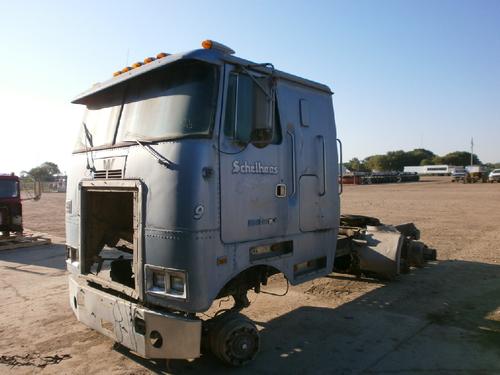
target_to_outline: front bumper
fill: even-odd
[[[154,358],[187,359],[196,358],[200,356],[201,333],[201,321],[182,317],[175,314],[152,310],[118,297],[90,287],[83,282],[79,283],[76,275],[69,275],[69,290],[70,304],[78,320],[93,329],[109,337],[145,358]]]

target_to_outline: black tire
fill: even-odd
[[[259,350],[260,344],[260,339],[258,331],[254,323],[243,315],[236,313],[229,312],[217,317],[210,328],[209,335],[209,343],[212,353],[221,360],[224,364],[236,367],[242,366],[252,361],[256,356]]]

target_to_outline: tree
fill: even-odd
[[[368,169],[374,171],[383,171],[388,170],[389,163],[388,159],[386,155],[373,155],[368,157],[363,161]]]
[[[500,169],[500,162],[496,163],[485,163],[484,165],[487,169],[491,170],[496,169]]]
[[[443,156],[435,155],[432,151],[424,149],[415,149],[407,152],[402,150],[390,151],[383,155],[372,155],[360,161],[356,157],[344,164],[349,170],[380,171],[403,171],[405,166],[432,165],[444,164],[456,166],[464,166],[470,164],[470,152],[456,151]],[[473,164],[482,164],[475,153],[474,154]]]
[[[57,164],[50,162],[45,162],[39,166],[31,169],[28,172],[24,171],[23,173],[28,175],[33,178],[40,181],[48,181],[52,180],[54,176],[61,173]]]
[[[454,151],[456,152],[449,153],[441,157],[441,163],[439,164],[444,164],[458,166],[463,166],[470,165],[471,153],[464,151]],[[476,165],[482,164],[475,153],[473,156],[473,164]]]
[[[414,150],[407,153],[406,158],[406,162],[405,166],[414,166],[430,164],[431,163],[428,163],[424,164],[423,161],[431,161],[436,155],[431,151],[424,149],[414,149]]]
[[[426,159],[420,160],[422,161],[418,164],[421,166],[430,165],[435,165],[435,158],[430,158],[432,159]]]
[[[348,162],[344,163],[344,165],[348,170],[353,171],[367,171],[368,169],[364,163],[357,158],[353,158]]]

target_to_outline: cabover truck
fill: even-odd
[[[9,236],[11,232],[19,233],[23,233],[22,214],[22,210],[20,186],[19,177],[12,173],[10,174],[0,174],[0,237]]]
[[[233,50],[217,42],[206,40],[200,49],[171,55],[162,53],[116,72],[111,79],[95,85],[72,102],[86,107],[68,176],[66,209],[67,268],[69,272],[69,296],[71,307],[79,321],[104,334],[145,358],[186,359],[199,357],[202,343],[225,363],[237,366],[254,359],[259,347],[259,336],[255,324],[238,312],[249,305],[248,290],[258,292],[271,275],[282,273],[291,285],[296,285],[331,273],[333,269],[354,273],[365,271],[392,276],[400,271],[403,244],[416,236],[365,218],[347,217],[340,226],[339,158],[331,90],[327,86],[277,70],[270,63],[260,64],[236,57]],[[203,314],[216,300],[228,296],[234,299],[234,307],[206,320]],[[381,250],[376,247],[389,236],[393,242]],[[341,244],[337,263],[335,259],[338,237]]]
[[[23,216],[22,201],[29,200],[39,201],[42,193],[40,181],[35,180],[29,181],[30,179],[26,177],[23,178],[23,192],[26,197],[21,198],[21,179],[13,173],[8,174],[0,173],[0,251],[49,244],[51,240],[40,235],[34,235],[23,233]]]

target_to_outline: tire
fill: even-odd
[[[252,361],[256,356],[259,350],[260,344],[260,339],[258,331],[254,323],[241,314],[229,312],[217,317],[210,329],[209,336],[209,345],[213,354],[225,364],[230,366],[237,367],[243,366]]]

